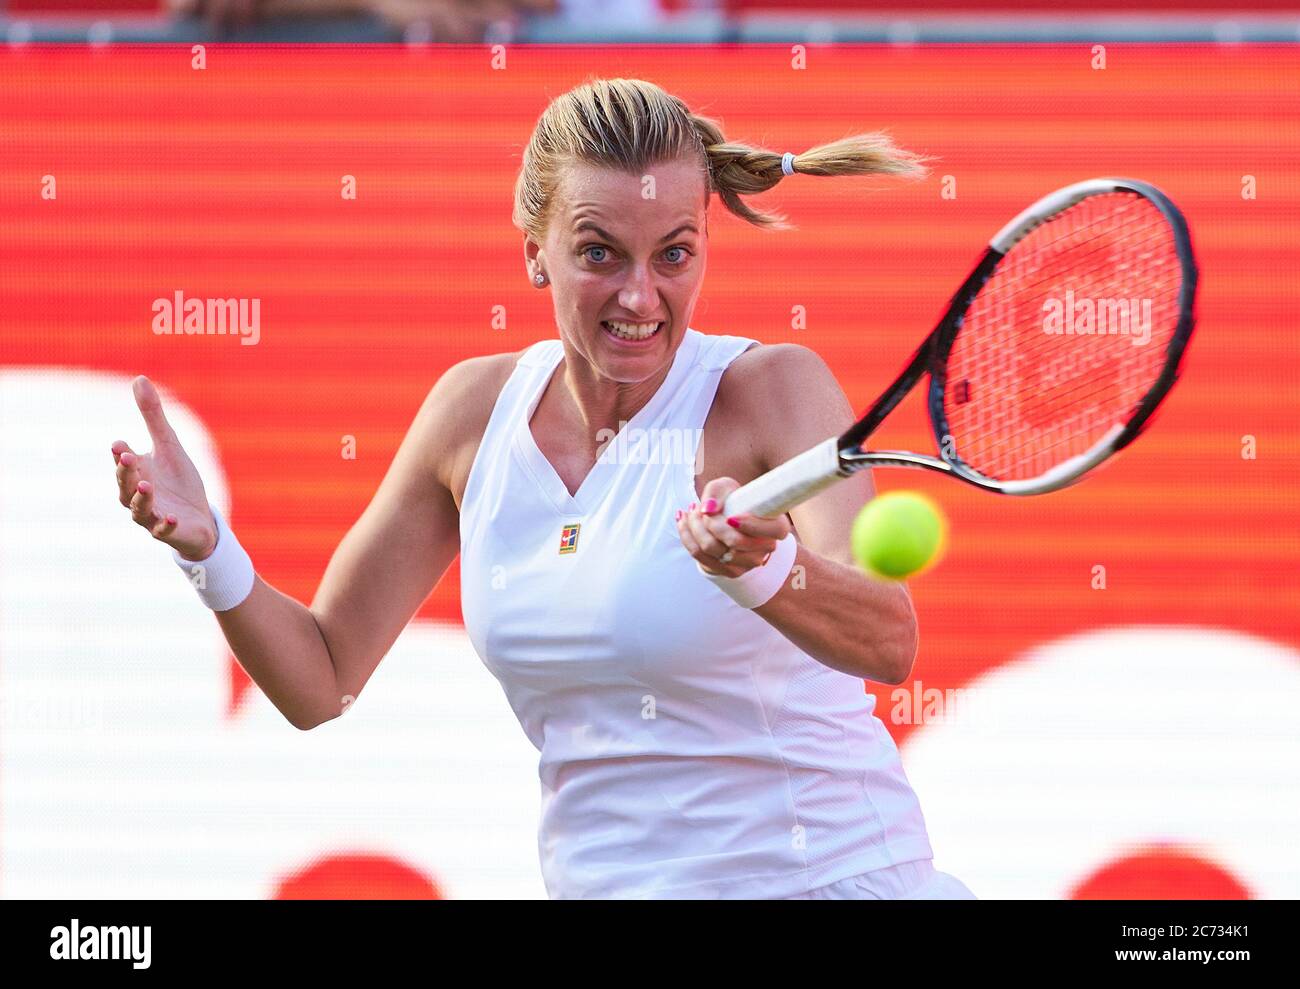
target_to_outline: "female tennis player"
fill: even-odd
[[[524,153],[513,207],[531,283],[551,293],[559,336],[511,353],[472,358],[450,367],[433,386],[369,507],[337,548],[309,609],[260,580],[166,421],[155,388],[141,376],[133,388],[155,446],[147,455],[113,443],[121,502],[172,554],[216,616],[236,657],[286,718],[303,730],[342,714],[459,551],[465,628],[540,753],[542,872],[551,898],[973,898],[961,882],[935,869],[922,813],[863,678],[897,685],[909,676],[916,646],[915,616],[905,587],[870,580],[853,565],[848,539],[854,515],[874,493],[869,472],[858,473],[778,518],[723,518],[717,509],[730,491],[853,422],[852,408],[824,361],[804,346],[699,332],[689,326],[706,270],[710,194],[740,218],[762,227],[783,227],[781,218],[752,210],[740,197],[769,189],[787,175],[920,174],[919,160],[880,135],[858,135],[793,156],[726,141],[718,125],[648,81],[591,80],[549,103]]]

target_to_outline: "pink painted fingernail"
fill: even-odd
[[[709,514],[716,512],[718,507],[716,500],[711,498],[706,501],[702,510],[704,513]]]
[[[729,517],[726,519],[727,525],[728,524],[734,528],[738,529],[740,528],[740,524],[739,520],[735,517]]]
[[[693,502],[688,506],[688,511],[692,511],[695,510],[697,503]]]
[[[676,511],[675,521],[679,521],[682,517],[683,513],[680,509]]]

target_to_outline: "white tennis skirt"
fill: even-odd
[[[977,899],[974,893],[954,876],[935,870],[931,859],[922,859],[898,864],[894,866],[857,875],[787,898],[812,900],[871,899]]]

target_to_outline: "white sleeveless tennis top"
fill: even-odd
[[[537,342],[521,357],[496,402],[467,481],[460,522],[462,607],[465,628],[482,661],[501,683],[523,729],[540,754],[541,805],[538,851],[550,898],[773,898],[790,896],[871,870],[933,857],[922,814],[890,737],[860,679],[832,670],[808,656],[757,614],[739,606],[701,575],[677,535],[674,512],[697,500],[694,460],[699,438],[723,370],[755,340],[688,330],[660,389],[610,443],[573,497],[536,445],[528,422],[563,355],[559,338]]]

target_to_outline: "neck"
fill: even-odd
[[[613,436],[648,403],[662,385],[672,367],[672,360],[645,380],[636,382],[620,382],[601,377],[582,357],[571,357],[567,345],[562,377],[568,411],[594,448],[601,445],[600,435]]]

